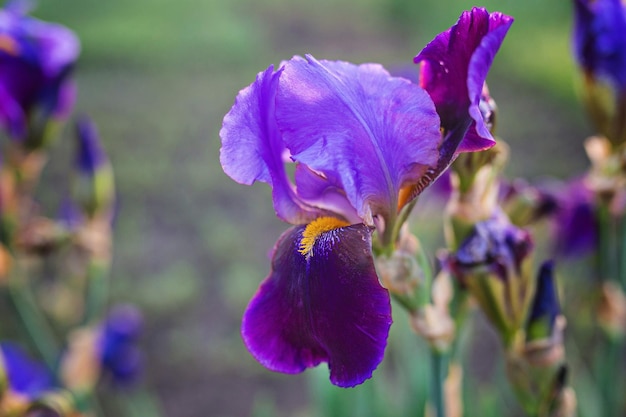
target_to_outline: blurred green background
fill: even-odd
[[[267,372],[248,355],[239,337],[239,321],[246,304],[269,269],[268,252],[285,226],[274,217],[268,186],[246,187],[234,183],[222,173],[219,162],[219,131],[223,115],[228,111],[238,91],[253,81],[256,73],[293,55],[312,54],[318,58],[381,63],[391,69],[411,64],[413,56],[433,37],[453,24],[461,12],[477,3],[460,0],[432,2],[425,0],[203,0],[42,0],[33,14],[42,19],[59,22],[78,32],[83,50],[76,72],[79,94],[76,113],[87,113],[95,119],[115,170],[119,200],[112,279],[113,299],[137,303],[145,311],[147,326],[143,341],[147,356],[145,383],[156,395],[165,415],[180,417],[207,415],[212,417],[332,415],[314,402],[324,397],[327,405],[343,396],[358,402],[369,396],[384,396],[385,416],[402,415],[404,405],[418,407],[425,394],[407,392],[401,383],[380,384],[386,367],[360,388],[343,392],[329,389],[325,370],[288,377]],[[587,163],[580,143],[591,132],[575,93],[575,70],[570,47],[571,3],[557,0],[489,0],[477,5],[511,14],[516,20],[494,63],[489,79],[490,89],[499,106],[498,134],[513,148],[509,175],[537,179],[554,176],[563,179],[583,170]],[[417,338],[406,333],[406,317],[397,313],[392,345],[402,345],[397,354],[391,349],[386,360],[402,371],[406,360],[417,373],[407,377],[419,386],[419,376],[428,371]],[[67,183],[70,128],[55,150],[40,197],[51,202],[52,211],[62,195],[59,184]],[[513,400],[493,389],[493,381],[470,388],[480,393],[481,401],[470,401],[467,416],[499,415],[484,411],[512,407]],[[423,223],[427,206],[415,215],[414,225],[430,248],[441,242],[438,222]],[[487,380],[495,364],[490,360],[476,360],[472,371]],[[482,345],[498,345],[489,331],[482,332],[486,340],[474,345],[474,354],[480,356]],[[366,407],[343,415],[384,415]]]

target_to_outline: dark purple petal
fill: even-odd
[[[574,41],[574,51],[579,64],[587,71],[597,77],[610,80],[618,90],[626,90],[626,8],[621,0],[574,0],[575,12]]]
[[[0,353],[8,378],[10,388],[15,391],[31,398],[34,398],[45,391],[53,388],[53,377],[44,364],[36,361],[29,357],[23,349],[14,343],[6,342],[0,343]]]
[[[402,187],[418,181],[429,167],[436,165],[441,137],[439,129],[439,120],[432,102],[424,90],[404,79],[391,77],[381,66],[373,64],[356,65],[344,62],[318,61],[309,56],[305,59],[296,57],[285,64],[278,91],[276,103],[276,117],[286,145],[290,149],[293,159],[326,176],[337,180],[360,217],[366,221],[374,215],[388,216],[397,209],[399,192]]]
[[[283,234],[277,243],[273,257],[271,271],[248,306],[242,322],[242,337],[250,352],[262,364],[273,371],[297,373],[326,361],[329,365],[331,383],[347,388],[359,384],[371,377],[373,371],[382,360],[392,319],[388,292],[379,284],[371,252],[371,229],[363,224],[357,224],[320,233],[311,249],[305,256],[300,251],[305,226],[293,227]]]
[[[510,17],[497,12],[489,14],[484,8],[474,8],[470,11],[465,11],[454,26],[440,34],[423,49],[414,59],[415,63],[422,63],[420,80],[422,85],[432,97],[441,118],[443,128],[447,131],[457,131],[452,142],[445,147],[445,157],[449,160],[455,152],[467,152],[487,149],[495,144],[479,108],[481,93],[491,64],[505,36],[513,21]]]
[[[76,126],[77,151],[75,165],[81,173],[92,176],[103,164],[108,163],[108,159],[102,147],[97,129],[95,124],[88,116],[83,116],[77,121]]]
[[[529,317],[529,326],[536,322],[544,321],[550,331],[553,328],[556,318],[561,312],[556,285],[554,281],[554,265],[552,261],[545,261],[541,267],[537,279],[537,284]]]
[[[275,99],[277,87],[282,69],[274,73],[272,65],[266,70],[258,75],[256,81],[239,93],[233,106],[224,118],[220,136],[222,140],[222,147],[220,151],[220,160],[225,173],[239,183],[250,185],[256,181],[264,182],[272,186],[274,205],[278,217],[290,223],[303,223],[316,217],[319,213],[309,207],[296,195],[294,186],[289,180],[285,167],[285,160],[288,156],[288,151],[277,128],[275,120]]]

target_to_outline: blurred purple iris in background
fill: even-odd
[[[618,90],[626,90],[626,7],[621,0],[574,0],[575,12],[574,52],[579,63],[590,75],[601,78],[608,78]]]
[[[0,345],[0,353],[3,366],[7,376],[10,389],[29,398],[35,398],[49,389],[53,388],[53,377],[44,364],[32,359],[19,345],[9,342],[2,342]]]
[[[626,5],[620,0],[574,0],[575,15],[573,43],[575,56],[584,73],[585,101],[590,115],[600,132],[614,144],[622,144],[626,138]]]
[[[392,318],[389,294],[378,282],[372,251],[372,234],[376,229],[382,250],[392,247],[399,224],[399,212],[450,164],[458,151],[483,150],[494,143],[477,108],[488,68],[512,21],[510,17],[476,8],[463,14],[456,26],[435,39],[415,60],[427,62],[425,89],[405,79],[391,76],[381,65],[317,60],[310,56],[292,58],[275,71],[272,66],[258,75],[256,81],[241,91],[223,122],[221,158],[222,169],[235,181],[249,185],[259,180],[271,186],[276,216],[294,225],[280,237],[273,250],[271,271],[247,307],[242,324],[242,338],[253,356],[270,370],[294,374],[327,361],[333,385],[352,387],[369,378],[382,359]],[[295,164],[292,178],[286,164]]]
[[[22,2],[15,2],[0,11],[0,123],[11,138],[21,140],[33,135],[41,135],[46,128],[47,123],[52,120],[67,118],[74,102],[75,90],[74,85],[69,77],[79,53],[79,41],[72,31],[62,26],[41,21],[26,15]],[[35,141],[39,138],[28,138]]]
[[[123,384],[135,381],[141,371],[143,364],[143,356],[137,342],[143,327],[143,318],[141,312],[135,307],[131,305],[120,305],[113,308],[108,315],[101,330],[100,345],[101,360],[104,373],[112,378],[113,382]]]

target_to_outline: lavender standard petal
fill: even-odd
[[[295,160],[326,176],[338,179],[348,199],[363,220],[378,214],[385,216],[396,210],[399,190],[404,186],[419,180],[427,168],[436,165],[441,137],[439,130],[439,120],[432,101],[422,89],[404,79],[391,77],[381,66],[373,64],[354,65],[346,62],[318,61],[309,56],[305,59],[297,57],[286,63],[279,86],[276,102],[277,122],[286,144]]]
[[[415,63],[422,63],[421,74],[421,84],[431,95],[441,119],[443,128],[451,132],[458,128],[469,129],[469,135],[464,131],[455,135],[455,142],[447,152],[465,152],[481,150],[491,147],[495,143],[483,119],[479,106],[482,89],[492,62],[505,36],[513,21],[510,17],[497,12],[489,14],[484,8],[474,8],[463,13],[455,25],[439,35],[424,48],[414,59]]]
[[[237,182],[248,185],[258,181],[264,182],[272,186],[274,205],[278,217],[290,223],[301,223],[312,220],[318,213],[307,205],[296,195],[294,187],[287,175],[283,158],[286,148],[275,121],[275,101],[276,91],[282,69],[274,72],[272,65],[265,71],[258,74],[256,81],[239,93],[233,106],[224,118],[220,136],[222,140],[220,159],[224,172]]]
[[[299,252],[304,226],[294,227],[283,234],[276,245],[272,263],[272,270],[248,306],[242,322],[242,338],[253,356],[262,364],[271,370],[288,373],[296,373],[328,361],[331,383],[347,388],[359,384],[371,377],[373,371],[382,360],[392,319],[388,292],[379,284],[371,253],[371,229],[361,223],[325,232],[318,237],[309,256]]]

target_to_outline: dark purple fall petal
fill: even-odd
[[[456,24],[448,30],[440,34],[423,49],[414,59],[415,63],[422,63],[420,78],[421,86],[426,89],[435,103],[444,129],[449,132],[458,131],[454,136],[454,143],[443,147],[446,153],[470,152],[490,148],[495,142],[484,120],[479,107],[481,94],[489,69],[502,42],[513,21],[511,17],[498,12],[490,13],[482,8],[474,8],[463,13]]]
[[[270,370],[288,373],[297,373],[324,362],[329,364],[331,383],[343,387],[355,386],[370,378],[373,371],[382,360],[390,326],[392,322],[389,293],[378,282],[371,251],[371,229],[362,223],[322,233],[317,239],[310,255],[303,255],[299,252],[304,226],[296,226],[285,232],[276,244],[271,271],[248,306],[243,318],[242,329],[243,340],[254,357]]]
[[[290,223],[297,224],[312,220],[319,213],[309,207],[297,196],[293,185],[288,178],[284,160],[288,153],[275,121],[275,102],[277,86],[282,69],[274,72],[272,65],[265,71],[258,74],[256,81],[239,93],[232,108],[225,116],[220,134],[222,145],[220,152],[220,161],[225,173],[239,183],[250,185],[256,181],[265,182],[272,187],[274,206],[278,217]]]
[[[397,209],[399,191],[404,186],[417,182],[428,168],[437,164],[441,139],[438,117],[432,102],[424,90],[404,79],[392,77],[378,64],[355,65],[345,62],[318,61],[308,55],[305,59],[296,57],[286,63],[279,84],[276,102],[277,123],[294,160],[338,182],[361,219],[368,219],[376,215],[388,216]]]

